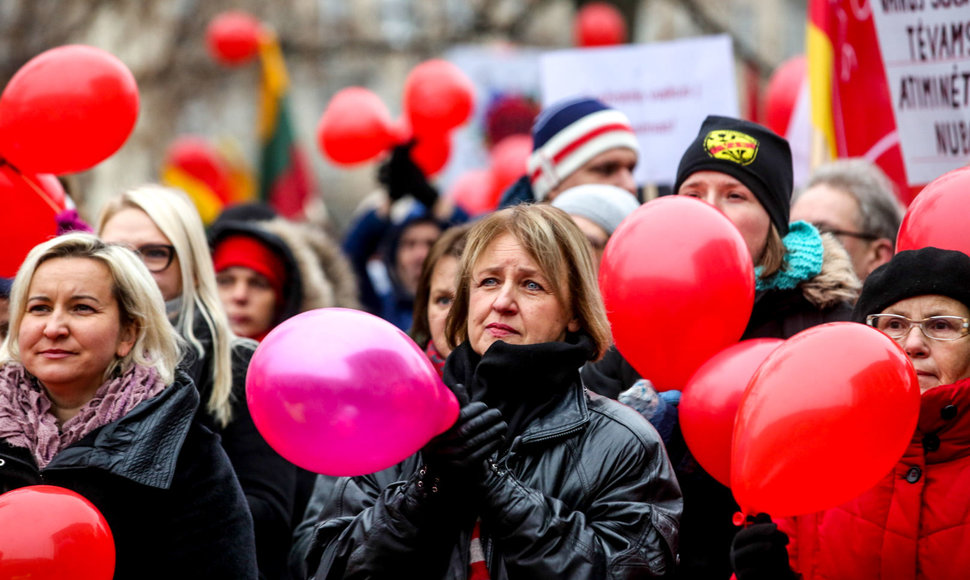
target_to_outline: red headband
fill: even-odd
[[[254,238],[243,235],[231,235],[218,244],[213,253],[214,268],[217,273],[234,266],[248,268],[260,274],[266,278],[274,291],[278,305],[282,305],[283,293],[283,284],[286,278],[285,268],[282,262],[276,254]]]

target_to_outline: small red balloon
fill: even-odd
[[[28,253],[34,246],[57,235],[56,213],[61,209],[37,190],[36,176],[23,176],[8,166],[0,165],[0,216],[0,245],[3,249],[0,253],[0,277],[13,277]],[[33,186],[27,180],[34,182]]]
[[[226,205],[230,204],[233,196],[232,169],[216,148],[203,138],[195,136],[182,136],[175,140],[166,151],[162,179],[165,184],[184,190],[192,200],[205,224],[211,223]]]
[[[424,175],[429,177],[438,173],[446,164],[450,156],[451,150],[450,136],[445,134],[443,135],[428,135],[419,137],[411,150],[411,155],[412,159],[422,171]]]
[[[592,2],[585,5],[578,11],[574,25],[575,46],[586,47],[607,46],[621,44],[627,41],[627,29],[625,21],[619,10],[611,4],[603,2]]]
[[[498,201],[493,193],[497,190],[494,185],[494,178],[490,169],[472,169],[461,174],[452,185],[449,191],[449,195],[455,203],[471,216],[483,215],[495,209]]]
[[[371,161],[397,142],[400,128],[395,125],[386,106],[376,94],[369,90],[361,87],[348,87],[337,92],[330,101],[318,124],[317,131],[317,139],[322,152],[333,162],[340,165],[350,165]]]
[[[768,513],[775,517],[800,515],[835,507],[873,487],[899,461],[914,435],[920,408],[920,390],[915,370],[905,352],[891,338],[866,325],[850,322],[837,322],[817,326],[796,334],[772,352],[757,370],[741,400],[735,422],[731,458],[731,489],[744,514]]]
[[[403,93],[403,107],[413,134],[419,137],[428,134],[444,134],[466,122],[473,112],[475,89],[473,83],[456,65],[441,59],[433,59],[422,63],[415,67],[406,78]]]
[[[109,580],[113,577],[116,557],[112,532],[100,511],[84,497],[68,489],[47,485],[37,485],[16,489],[0,495],[0,578],[28,578],[32,580],[57,580],[68,578],[83,580]]]
[[[786,136],[792,114],[798,101],[802,88],[807,81],[807,71],[806,58],[800,54],[785,61],[773,72],[765,94],[766,111],[766,125],[779,135]]]
[[[495,181],[494,185],[497,190],[497,196],[501,196],[503,192],[517,180],[526,174],[528,157],[532,152],[532,138],[528,135],[512,135],[505,138],[494,146],[490,153],[491,167]]]
[[[82,45],[66,45],[46,51],[30,60],[13,76],[0,97],[0,156],[23,172],[63,174],[82,171],[92,167],[117,151],[127,139],[135,125],[139,107],[138,89],[133,75],[119,59],[100,49]]]
[[[218,62],[227,66],[237,66],[248,62],[258,53],[260,37],[262,33],[262,25],[260,21],[250,14],[239,11],[230,11],[219,14],[211,21],[206,30],[206,44],[211,57]]]
[[[918,194],[909,207],[901,223],[897,241],[896,251],[912,250],[931,246],[943,249],[956,250],[970,255],[970,228],[965,220],[970,213],[970,168],[963,167],[946,173],[930,183]]]
[[[678,408],[679,423],[686,443],[692,454],[705,471],[726,486],[730,485],[731,442],[738,405],[747,385],[757,369],[771,352],[784,342],[780,339],[764,338],[742,341],[723,350],[703,364],[691,378],[684,389]]]
[[[755,279],[750,253],[739,231],[723,213],[705,202],[684,196],[666,196],[648,202],[629,215],[609,239],[600,265],[599,282],[617,348],[641,375],[652,382],[657,390],[682,389],[692,374],[713,355],[739,340],[745,329],[753,306]]]

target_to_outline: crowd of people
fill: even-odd
[[[743,338],[784,338],[833,320],[866,323],[894,339],[914,363],[922,393],[919,425],[903,458],[874,488],[841,507],[774,521],[764,513],[742,528],[732,518],[739,509],[729,488],[704,471],[685,442],[677,422],[678,390],[657,393],[614,346],[597,276],[607,241],[647,197],[632,176],[641,152],[628,118],[594,98],[575,98],[552,105],[536,117],[526,174],[506,190],[496,211],[472,218],[428,181],[411,157],[411,145],[398,146],[380,168],[377,201],[360,210],[342,240],[255,203],[228,208],[207,230],[186,194],[154,183],[123,191],[104,205],[91,233],[68,232],[35,247],[0,291],[0,493],[43,482],[82,493],[102,512],[116,540],[116,578],[372,578],[405,575],[448,579],[557,578],[878,578],[957,578],[970,566],[970,494],[962,487],[970,460],[965,399],[970,391],[970,256],[931,247],[894,254],[903,209],[880,169],[863,160],[842,160],[817,168],[806,186],[795,193],[790,147],[783,138],[755,122],[709,115],[681,157],[671,194],[698,198],[718,208],[738,229],[755,267],[755,297]],[[372,474],[348,477],[309,473],[284,459],[262,438],[246,405],[245,373],[257,346],[274,328],[301,311],[334,306],[366,310],[409,332],[461,405],[456,423],[404,461]]]

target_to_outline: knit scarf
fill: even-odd
[[[821,236],[815,226],[803,221],[797,221],[790,224],[788,234],[782,239],[786,252],[784,258],[784,265],[778,272],[763,280],[761,274],[763,266],[755,267],[756,283],[756,290],[760,291],[773,289],[784,290],[790,290],[796,288],[801,282],[813,278],[821,272],[823,261],[823,248]]]
[[[11,363],[0,368],[0,437],[12,446],[28,448],[40,469],[44,469],[59,452],[98,428],[121,418],[142,402],[155,396],[162,391],[165,385],[154,368],[136,365],[121,375],[110,378],[99,387],[92,399],[82,406],[76,415],[59,426],[46,391],[20,364]]]
[[[446,358],[441,356],[441,355],[435,346],[432,340],[429,340],[427,345],[425,348],[425,353],[433,365],[439,376],[442,376]]]

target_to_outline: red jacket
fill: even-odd
[[[938,580],[970,578],[970,378],[951,385],[941,386],[923,393],[918,428],[903,457],[890,473],[869,491],[842,506],[813,514],[779,521],[779,525],[791,538],[789,551],[792,568],[806,579],[875,579],[886,580],[919,579]]]

